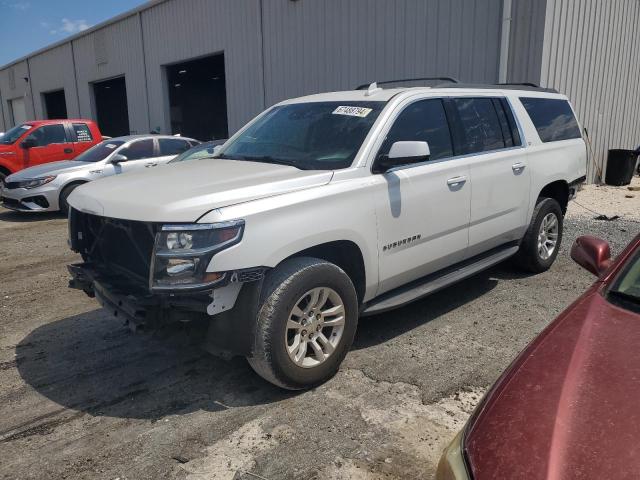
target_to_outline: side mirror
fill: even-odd
[[[383,173],[394,167],[424,162],[430,158],[430,151],[428,143],[424,141],[399,141],[392,144],[391,148],[388,155],[381,155],[377,158],[374,171],[377,173]]]
[[[587,235],[579,237],[576,239],[571,249],[571,258],[578,264],[598,277],[607,270],[611,263],[611,257],[610,248],[608,242],[599,238]]]
[[[120,154],[116,154],[112,157],[111,162],[111,163],[115,164],[119,164],[119,163],[128,161],[128,158],[124,155]]]
[[[22,147],[20,148],[27,149],[32,148],[37,146],[37,143],[35,139],[33,138],[26,138],[26,139],[22,141],[20,145]]]

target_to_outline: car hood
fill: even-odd
[[[166,165],[152,170],[144,170],[120,176],[115,176],[92,182],[75,189],[69,198],[69,205],[78,210],[113,218],[157,222],[193,222],[209,211],[218,208],[257,199],[326,184],[331,180],[334,172],[300,170],[293,167],[254,162],[217,159],[205,159]]]
[[[87,167],[90,163],[70,160],[62,160],[64,161],[59,161],[47,163],[27,168],[13,174],[7,177],[6,181],[19,181],[37,178],[49,175],[56,175],[82,169],[83,167]]]
[[[465,447],[474,478],[478,480],[498,478],[558,479],[575,478],[636,478],[640,469],[640,443],[637,439],[640,411],[637,407],[640,389],[640,315],[608,303],[595,286],[547,328],[516,360],[496,384],[470,424],[465,439]]]

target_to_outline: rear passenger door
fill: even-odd
[[[473,185],[471,199],[469,237],[469,246],[466,257],[470,257],[521,238],[528,224],[528,216],[530,181],[530,169],[517,125],[508,101],[504,98],[480,97],[463,97],[450,99],[452,114],[456,117],[457,133],[457,153],[465,156],[464,161],[470,170],[470,178]]]
[[[73,122],[71,125],[71,132],[73,137],[74,143],[74,157],[77,156],[90,148],[96,143],[90,128],[86,123],[80,122]]]
[[[458,262],[464,258],[468,244],[468,232],[471,191],[468,166],[464,162],[454,158],[453,144],[446,113],[442,99],[429,98],[415,101],[407,105],[394,120],[376,157],[388,154],[393,143],[397,141],[427,141],[430,148],[430,159],[422,163],[400,167],[373,176],[376,186],[376,212],[379,232],[378,239],[380,288],[379,294]]]
[[[191,148],[191,144],[187,140],[179,138],[157,138],[159,150],[158,157],[155,159],[158,164],[163,164],[168,162],[178,155]]]

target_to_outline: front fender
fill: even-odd
[[[274,267],[287,258],[312,247],[335,241],[351,241],[361,250],[365,269],[365,300],[375,294],[378,278],[377,226],[375,212],[368,192],[364,189],[347,195],[331,195],[326,189],[322,198],[306,198],[301,202],[294,201],[298,197],[309,195],[310,191],[297,193],[293,196],[285,195],[216,210],[199,220],[203,223],[214,222],[242,218],[245,222],[244,235],[240,243],[215,255],[209,267],[208,271],[229,271],[243,268],[264,267]]]

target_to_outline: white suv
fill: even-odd
[[[285,101],[263,112],[224,144],[212,158],[170,165],[156,171],[105,179],[77,188],[70,197],[70,246],[83,255],[84,263],[69,266],[72,287],[82,289],[133,325],[149,327],[177,320],[206,325],[205,347],[245,355],[258,374],[288,390],[318,385],[335,373],[352,343],[359,317],[399,307],[513,256],[529,272],[548,270],[558,253],[567,204],[585,178],[586,150],[578,122],[566,97],[546,89],[516,86],[380,89],[373,83],[368,89],[321,94]]]

